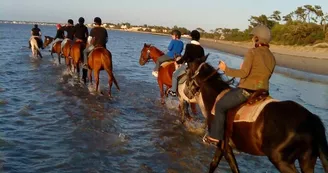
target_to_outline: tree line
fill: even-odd
[[[221,28],[217,28],[212,30],[208,33],[200,28],[197,29],[202,32],[203,37],[217,39],[222,39],[232,41],[245,41],[250,39],[249,33],[251,32],[252,28],[258,25],[265,25],[271,29],[272,33],[272,42],[276,44],[293,45],[303,45],[314,44],[326,41],[328,43],[328,14],[323,12],[322,7],[318,5],[306,5],[295,8],[297,9],[283,16],[280,11],[276,10],[269,16],[263,14],[258,16],[251,16],[249,20],[250,24],[247,30],[241,31],[239,29]]]

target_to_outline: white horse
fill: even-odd
[[[30,40],[31,48],[33,57],[36,58],[39,56],[41,59],[42,57],[40,50],[38,46],[38,42],[37,41],[33,36]]]

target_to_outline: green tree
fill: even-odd
[[[281,12],[277,10],[275,11],[274,11],[272,15],[271,14],[270,19],[272,19],[279,23],[281,20],[281,15],[280,17],[281,13]]]

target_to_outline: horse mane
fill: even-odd
[[[229,83],[225,82],[222,78],[222,74],[219,74],[215,68],[209,64],[207,63],[205,63],[202,68],[200,74],[201,72],[203,77],[204,76],[203,80],[204,79],[208,77],[208,76],[212,75],[212,76],[208,78],[205,82],[204,86],[207,85],[210,87],[212,87],[220,90],[224,90],[230,88]]]
[[[161,56],[165,54],[165,53],[160,50],[156,47],[154,46],[150,46],[150,48],[154,48],[154,49],[158,55],[159,54]]]

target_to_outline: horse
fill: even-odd
[[[85,49],[86,45],[82,40],[78,39],[73,43],[73,44],[70,51],[70,55],[72,59],[72,61],[71,61],[73,65],[74,69],[73,71],[75,71],[75,68],[78,75],[79,77],[80,75],[80,63],[82,62],[83,54],[83,50]],[[85,76],[81,78],[85,81],[83,82],[86,83],[86,74]],[[87,73],[85,72],[84,72],[85,74]],[[84,68],[83,71],[85,70]]]
[[[164,96],[168,97],[168,92],[167,94],[168,89],[172,87],[172,77],[173,73],[175,70],[175,66],[174,61],[170,61],[164,65],[165,61],[159,68],[157,80],[160,91],[161,101],[162,104],[166,103],[165,102]],[[164,54],[163,52],[154,46],[144,43],[144,45],[141,51],[140,57],[139,60],[139,64],[142,66],[149,62],[151,58],[155,64],[157,60],[157,59]],[[178,91],[179,100],[180,102],[179,106],[181,114],[182,112],[182,117],[188,117],[189,119],[193,119],[192,118],[189,113],[188,109],[189,103],[184,100],[180,96]],[[196,114],[196,104],[189,102],[193,113]],[[180,88],[183,88],[184,84],[179,84],[178,90],[180,90]],[[164,93],[164,84],[166,88]],[[182,123],[184,122],[184,119],[181,119]]]
[[[96,92],[98,92],[99,82],[99,74],[101,70],[106,70],[108,74],[109,78],[108,84],[109,82],[109,88],[108,95],[111,96],[111,91],[112,83],[114,82],[115,85],[118,90],[120,90],[120,89],[116,80],[113,73],[112,68],[113,70],[112,61],[112,55],[110,51],[103,47],[98,47],[96,46],[90,53],[88,56],[87,62],[88,70],[88,77],[91,84],[92,82],[92,69],[94,72],[94,76],[96,79]],[[83,80],[86,81],[86,79]]]
[[[38,56],[41,58],[43,58],[41,53],[40,50],[38,42],[38,40],[36,40],[41,38],[37,38],[33,37],[30,39],[30,43],[33,56],[34,57],[36,58]]]
[[[70,58],[71,45],[73,41],[69,39],[68,39],[64,46],[63,45],[62,53],[65,59],[66,65],[67,65],[67,69],[71,71],[71,56]]]
[[[51,54],[52,58],[54,58],[53,55],[53,53],[57,53],[58,57],[58,61],[60,65],[61,63],[60,55],[61,53],[61,42],[63,41],[59,41],[55,43],[51,49]],[[54,39],[54,38],[49,36],[45,36],[44,47],[47,47]]]
[[[328,172],[328,148],[324,125],[320,118],[299,104],[293,101],[271,101],[264,103],[271,98],[268,94],[264,101],[260,99],[255,103],[249,100],[238,107],[228,111],[226,125],[225,140],[217,145],[216,151],[210,166],[209,172],[213,173],[217,167],[223,155],[228,162],[233,172],[240,172],[233,153],[232,148],[236,149],[242,152],[257,156],[267,156],[271,162],[280,172],[287,173],[291,173],[298,172],[294,164],[297,159],[300,165],[301,171],[305,173],[313,173],[317,158],[319,157],[323,165],[325,172]],[[196,89],[196,94],[201,95],[203,103],[199,103],[205,106],[200,106],[203,111],[207,113],[208,129],[210,129],[211,122],[214,118],[213,107],[220,96],[226,91],[231,88],[226,82],[222,80],[221,75],[212,66],[205,62],[207,58],[203,58],[189,64],[189,72],[187,82],[190,82]],[[244,121],[248,118],[240,118],[251,113],[247,112],[239,112],[243,109],[250,109],[250,106],[255,106],[257,105],[263,105],[262,107],[258,107],[257,114],[251,114],[252,116],[257,115],[252,121]],[[251,96],[252,99],[257,98]]]

